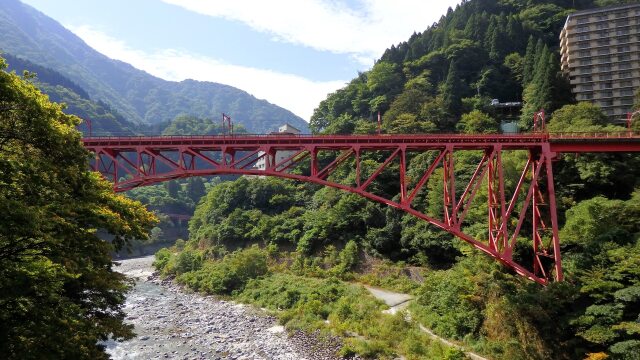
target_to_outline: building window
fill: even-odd
[[[608,73],[610,74],[606,74],[600,75],[600,80],[606,81],[608,80],[612,80],[613,77],[612,74]]]
[[[599,67],[599,71],[611,71],[612,69],[612,68],[611,64],[606,64],[604,65],[600,65]]]
[[[629,25],[629,21],[627,20],[618,20],[616,23],[617,26],[627,26]]]
[[[627,16],[628,15],[626,11],[623,11],[615,13],[615,18],[622,18]]]
[[[593,89],[593,85],[591,84],[585,84],[587,85],[582,85],[581,90],[584,91],[592,91]]]
[[[581,82],[589,82],[593,81],[593,80],[592,76],[582,76],[581,78]]]
[[[626,63],[622,63],[618,64],[618,69],[623,70],[631,69],[631,67],[632,67],[630,62],[624,62]]]
[[[591,39],[590,38],[589,34],[581,34],[583,35],[579,35],[578,38],[579,41],[587,40]]]
[[[620,91],[620,95],[623,96],[632,96],[633,94],[633,89],[621,89]]]
[[[590,65],[591,63],[591,59],[589,58],[585,59],[581,59],[580,61],[580,65]]]
[[[589,17],[581,17],[577,19],[577,24],[584,24],[588,22],[589,21]]]
[[[602,63],[607,63],[611,62],[611,57],[609,56],[603,56],[599,58],[599,63],[604,64]]]
[[[616,35],[618,36],[627,35],[629,34],[629,29],[619,29],[616,31]]]
[[[597,21],[601,21],[609,19],[608,18],[608,14],[601,14],[596,17]]]
[[[600,30],[605,29],[609,28],[608,27],[608,23],[599,23],[598,25],[597,23],[596,29]],[[588,30],[588,27],[587,28]]]
[[[613,100],[604,100],[600,102],[601,106],[605,106],[610,107],[608,106],[613,106]]]
[[[627,52],[631,51],[630,50],[630,46],[628,45],[624,45],[626,46],[618,46],[617,49],[618,53]]]
[[[600,94],[602,94],[602,97],[609,98],[613,97],[613,91],[609,91],[611,90],[607,91],[604,91]]]
[[[582,99],[585,100],[589,100],[593,99],[593,93],[584,93],[586,94],[582,94]]]
[[[626,71],[624,72],[619,72],[618,77],[622,79],[626,78],[630,78],[632,77],[632,73],[630,71]]]
[[[633,82],[630,80],[623,80],[625,81],[621,81],[620,84],[621,87],[631,87],[633,86]]]
[[[584,32],[589,31],[589,26],[579,26],[576,31],[579,32]]]
[[[618,61],[627,61],[631,59],[631,54],[624,54],[622,55],[618,55]]]
[[[579,44],[578,42],[578,47],[581,49],[589,48],[589,42],[580,42]]]
[[[629,43],[630,41],[630,37],[628,36],[625,36],[617,38],[618,43],[620,44]]]
[[[613,83],[611,82],[603,82],[605,83],[600,83],[600,88],[601,90],[606,89],[612,89],[613,87]]]
[[[610,43],[610,39],[599,39],[598,41],[598,45],[601,46],[609,45]]]
[[[583,50],[579,52],[579,56],[582,57],[586,57],[590,56],[590,51],[588,50]]]
[[[603,49],[599,49],[598,51],[598,55],[606,55],[610,53],[610,49],[609,48],[605,48]]]
[[[598,34],[600,38],[604,38],[609,36],[609,32],[605,30],[606,31],[600,31]]]
[[[580,73],[582,74],[586,74],[591,73],[591,69],[588,65],[587,67],[584,67],[580,68]]]
[[[634,99],[632,98],[624,98],[620,100],[621,104],[622,105],[626,106],[629,105],[633,105],[634,103]]]

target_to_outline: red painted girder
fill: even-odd
[[[400,145],[406,145],[411,149],[421,149],[448,144],[453,144],[457,146],[470,147],[477,146],[481,147],[499,143],[509,147],[510,143],[517,147],[540,144],[546,142],[546,136],[542,134],[510,135],[421,134],[423,135],[279,135],[214,136],[165,136],[143,137],[96,137],[82,139],[86,147],[116,147],[120,149],[133,149],[138,146],[143,146],[172,149],[181,146],[202,146],[218,148],[228,146],[241,150],[248,150],[263,145],[274,146],[277,151],[288,147],[309,146],[315,146],[320,148],[337,149],[342,144],[345,150],[354,145],[359,145],[363,148],[377,149],[387,147],[396,147]]]
[[[362,149],[394,149],[401,145],[407,145],[407,150],[426,149],[433,149],[449,143],[459,148],[483,148],[490,145],[501,144],[504,149],[526,149],[548,142],[551,146],[551,151],[556,153],[623,152],[640,152],[640,134],[623,132],[625,133],[571,133],[496,135],[429,134],[413,135],[254,135],[232,136],[163,136],[141,137],[100,137],[84,138],[83,142],[87,148],[92,149],[98,147],[113,148],[123,151],[134,151],[136,147],[142,146],[160,150],[199,146],[207,150],[229,147],[236,151],[250,151],[262,146],[271,146],[275,150],[295,149],[304,146],[314,147],[320,150],[324,149],[347,150],[353,146],[358,146]]]

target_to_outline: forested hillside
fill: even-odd
[[[529,128],[533,112],[543,108],[550,113],[572,100],[567,82],[559,72],[559,34],[568,14],[573,11],[597,6],[612,5],[633,1],[572,0],[540,1],[479,0],[463,2],[455,11],[451,10],[424,32],[414,34],[408,41],[388,48],[371,70],[360,74],[345,87],[332,94],[318,106],[311,120],[312,131],[330,133],[371,132],[375,129],[372,123],[378,111],[382,112],[385,131],[390,133],[413,132],[448,132],[456,130],[460,116],[473,110],[479,110],[493,115],[489,105],[492,98],[503,102],[524,100],[521,125],[524,130]],[[486,123],[487,129],[468,128],[472,130],[497,131],[497,123]]]
[[[0,213],[0,349],[2,359],[109,359],[101,342],[109,338],[122,339],[133,337],[132,326],[124,323],[125,315],[122,308],[128,287],[125,276],[112,270],[111,250],[127,246],[132,239],[145,239],[156,219],[139,203],[113,193],[111,185],[88,167],[88,153],[82,146],[80,133],[74,129],[81,121],[77,117],[63,113],[60,105],[51,102],[32,84],[13,74],[6,72],[4,59],[0,58]],[[97,237],[98,228],[108,240]]]
[[[443,352],[417,329],[416,321],[492,359],[637,359],[640,352],[640,188],[640,158],[635,155],[602,155],[563,156],[553,163],[566,281],[544,287],[517,276],[455,238],[410,215],[339,190],[275,179],[245,178],[212,186],[197,207],[189,226],[189,240],[157,254],[157,268],[197,291],[228,295],[275,310],[283,323],[291,329],[319,329],[345,337],[344,354],[358,353],[370,358],[459,359],[465,355],[452,350]],[[525,102],[521,112],[515,115],[524,131],[531,127],[532,112],[546,108],[549,131],[619,131],[624,129],[610,123],[597,105],[573,102],[566,80],[559,71],[558,35],[568,13],[578,9],[617,4],[621,1],[547,1],[469,0],[444,15],[438,23],[387,50],[371,70],[360,74],[345,87],[332,94],[317,107],[310,125],[314,133],[375,133],[377,112],[381,112],[385,133],[463,132],[468,133],[498,132],[502,115],[489,106],[491,99]],[[410,308],[412,321],[379,314],[380,306],[342,288],[345,283],[351,280],[413,293],[417,299]],[[442,169],[436,170],[425,187],[429,197],[418,196],[416,210],[436,216],[442,214]],[[487,238],[486,211],[469,214],[464,230],[482,240]],[[526,155],[513,152],[502,157],[508,184],[517,183],[516,170],[524,167]],[[455,159],[455,176],[470,177],[481,153]],[[331,175],[336,182],[353,180],[353,171],[348,166]],[[531,258],[530,248],[520,247],[513,256],[520,262]],[[376,189],[390,199],[398,192],[381,182]],[[375,168],[384,158],[363,155],[363,164]],[[409,166],[428,166],[428,155],[412,159]],[[488,197],[486,185],[477,192],[480,198]],[[264,248],[239,250],[256,243]]]
[[[29,79],[44,93],[48,95],[51,101],[66,104],[65,113],[78,116],[82,119],[90,119],[92,127],[92,131],[96,134],[118,134],[122,135],[135,133],[137,126],[130,122],[102,101],[93,101],[84,89],[63,75],[51,69],[33,63],[27,60],[7,54],[1,54],[8,64],[8,70],[22,76],[26,70],[31,75]],[[84,133],[88,133],[88,127],[86,121],[78,127]]]
[[[3,0],[0,9],[0,51],[17,56],[60,73],[84,89],[92,99],[101,101],[121,114],[130,122],[142,124],[167,122],[182,114],[187,114],[204,118],[218,118],[223,112],[231,115],[236,123],[244,125],[247,130],[253,133],[262,133],[274,130],[284,123],[289,123],[304,131],[308,129],[305,121],[287,110],[259,99],[241,90],[222,84],[189,80],[178,82],[165,81],[120,61],[110,59],[91,48],[79,38],[52,19],[17,0]]]

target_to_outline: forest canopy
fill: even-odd
[[[133,335],[131,326],[123,323],[124,317],[122,306],[128,285],[123,275],[112,271],[111,251],[125,246],[134,239],[145,239],[156,218],[139,203],[113,193],[112,186],[97,173],[88,170],[88,152],[82,147],[81,134],[74,128],[81,122],[77,117],[64,114],[62,105],[52,103],[32,83],[4,70],[7,63],[0,57],[0,213],[0,350],[2,357],[8,359],[41,359],[46,358],[107,359],[99,340],[129,338]],[[110,242],[98,237],[98,231],[110,234]]]

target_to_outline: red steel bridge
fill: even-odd
[[[621,133],[599,133],[491,135],[340,135],[322,136],[298,135],[154,136],[132,137],[89,137],[83,139],[85,147],[95,155],[91,165],[113,183],[117,192],[179,178],[228,174],[274,176],[319,184],[344,190],[393,207],[417,217],[467,242],[525,277],[542,284],[563,279],[552,163],[562,153],[640,152],[640,133],[625,132]],[[531,239],[532,259],[519,263],[513,256],[516,244],[524,238]],[[486,235],[469,233],[466,221],[469,214],[486,216]],[[420,210],[427,201],[441,203],[442,214],[428,214]],[[515,151],[525,165],[518,168],[504,154]],[[469,168],[469,159],[475,159],[474,168]],[[482,186],[487,192],[477,192]]]

